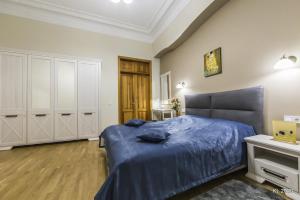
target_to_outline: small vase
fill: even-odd
[[[176,110],[176,115],[177,117],[180,116],[180,111],[178,110]]]

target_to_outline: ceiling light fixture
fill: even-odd
[[[110,0],[114,3],[119,3],[121,1],[119,0]]]
[[[127,4],[130,4],[134,1],[132,0],[123,0],[123,2]]]

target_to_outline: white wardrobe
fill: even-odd
[[[100,90],[101,62],[97,60],[70,58],[59,56],[47,56],[40,54],[13,53],[0,51],[0,112],[1,116],[0,123],[0,147],[8,147],[20,145],[46,143],[71,140],[93,138],[97,138],[99,134],[99,98]]]

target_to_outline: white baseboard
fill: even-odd
[[[5,151],[10,150],[14,147],[13,146],[9,146],[7,147],[0,147],[0,151]]]
[[[99,137],[94,137],[96,138],[88,138],[89,141],[94,141],[99,140]]]

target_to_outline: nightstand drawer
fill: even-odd
[[[256,158],[255,161],[255,170],[256,174],[257,174],[273,183],[278,184],[282,186],[293,190],[297,192],[298,192],[298,177],[299,175],[297,170],[277,163],[267,159],[261,158]]]

